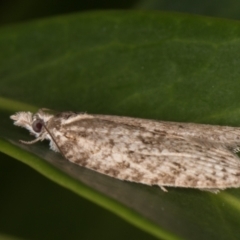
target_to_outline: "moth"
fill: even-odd
[[[236,188],[240,186],[240,162],[236,152],[239,152],[240,134],[240,128],[236,127],[219,126],[189,123],[168,122],[127,117],[104,115],[95,115],[83,113],[68,112],[64,112],[53,114],[45,109],[40,109],[37,113],[25,112],[18,112],[10,117],[16,125],[27,129],[37,138],[32,141],[20,141],[25,144],[32,144],[45,139],[49,140],[51,149],[62,154],[65,158],[74,163],[118,179],[150,185],[159,185],[165,192],[167,187],[174,187],[195,188],[204,190],[217,191],[229,188]]]

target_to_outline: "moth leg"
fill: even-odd
[[[239,153],[240,151],[240,147],[239,146],[233,149],[234,154],[235,153]]]
[[[40,138],[37,138],[31,141],[18,140],[20,141],[20,142],[24,144],[29,145],[33,144],[39,141],[43,141],[42,140],[41,136]]]
[[[161,186],[160,185],[161,190],[165,192],[169,192],[168,191],[165,187]]]
[[[214,189],[216,188],[210,189],[205,188],[207,189],[204,188],[202,188],[199,190],[206,191],[217,194],[218,193],[219,193],[221,189],[216,189],[218,188]]]

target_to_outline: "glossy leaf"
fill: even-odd
[[[14,127],[8,118],[16,110],[33,110],[39,107],[45,107],[61,111],[68,110],[83,112],[132,116],[164,120],[207,123],[212,124],[239,125],[239,114],[238,107],[240,98],[237,91],[239,83],[240,72],[239,68],[240,60],[238,53],[239,46],[240,26],[238,22],[176,14],[128,12],[97,12],[77,15],[65,16],[12,26],[8,26],[0,29],[0,95],[1,120],[0,133],[0,151],[25,163],[59,184],[113,212],[135,225],[162,239],[234,239],[239,233],[239,201],[240,191],[236,189],[226,190],[217,195],[197,190],[174,188],[170,188],[168,193],[163,192],[156,186],[151,187],[139,184],[120,181],[72,164],[56,153],[49,150],[47,144],[41,143],[28,146],[19,143],[18,139],[31,139],[25,130]]]

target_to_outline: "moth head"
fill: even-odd
[[[39,110],[38,112],[34,114],[30,112],[18,112],[10,117],[13,121],[14,119],[14,125],[19,126],[25,128],[38,139],[41,140],[44,138],[44,133],[46,133],[46,129],[45,128],[48,122],[53,116],[53,115],[47,113],[43,110]]]

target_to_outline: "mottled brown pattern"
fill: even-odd
[[[158,185],[159,179],[158,177],[153,177],[155,178],[151,178],[150,181],[150,185]],[[168,184],[170,183],[167,181],[165,181],[169,183]]]
[[[104,172],[104,173],[113,177],[117,177],[120,172],[116,169],[114,168],[107,168],[109,169],[105,169]]]
[[[67,112],[64,112],[58,113],[54,116],[56,116],[56,118],[63,119],[70,119],[68,118],[73,117],[77,115],[78,114],[71,111]]]
[[[76,159],[72,161],[72,162],[77,164],[83,167],[88,167],[88,163],[87,159],[83,159],[77,160]]]
[[[146,167],[147,170],[149,170],[149,172],[154,172],[155,168],[155,166],[151,164],[147,164]]]
[[[130,168],[131,164],[129,162],[123,161],[119,163],[117,163],[117,168],[121,170]]]
[[[142,181],[140,180],[143,179],[144,175],[144,173],[139,171],[140,170],[136,170],[136,168],[133,172],[132,177],[131,175],[132,181],[138,182]]]
[[[28,145],[40,140],[54,138],[50,142],[50,147],[55,151],[61,151],[66,158],[72,162],[89,168],[104,174],[123,180],[133,181],[150,185],[201,188],[199,189],[224,189],[230,187],[240,187],[240,162],[238,157],[234,153],[240,145],[240,128],[221,126],[204,125],[191,123],[185,123],[163,122],[151,120],[114,116],[79,114],[72,112],[65,112],[54,115],[52,115],[40,109],[36,114],[21,112],[11,117],[16,125],[30,129],[30,132],[36,136],[36,140],[28,143]],[[33,127],[34,122],[40,119],[43,121],[49,132],[43,127],[40,133],[34,132]]]

